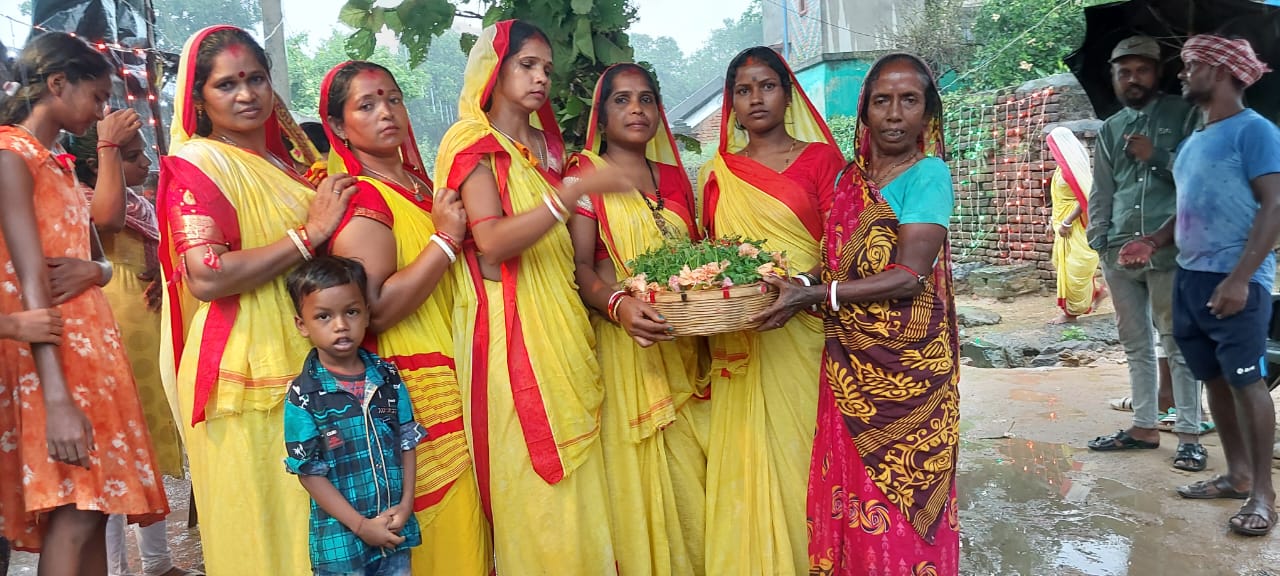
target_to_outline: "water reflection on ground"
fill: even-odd
[[[963,443],[959,480],[964,574],[1075,575],[1107,576],[1118,575],[1201,574],[1237,573],[1222,572],[1221,553],[1198,545],[1194,534],[1186,532],[1187,522],[1162,514],[1162,507],[1172,503],[1169,495],[1079,473],[1083,465],[1073,457],[1077,449],[1064,445],[1012,438]]]

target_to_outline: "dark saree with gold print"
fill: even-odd
[[[932,271],[920,271],[925,275],[923,292],[911,299],[844,303],[826,315],[824,327],[826,338],[816,432],[808,491],[811,575],[953,575],[958,573],[959,531],[955,497],[955,474],[958,445],[958,350],[948,245],[945,241]],[[857,155],[838,181],[823,245],[823,281],[851,282],[881,273],[898,258],[899,226],[925,221],[899,218],[899,214],[920,214],[918,203],[929,202],[949,212],[952,184],[944,161],[940,112],[927,121],[919,143],[925,157],[880,189],[867,175],[871,133],[865,122],[868,98],[865,87],[860,102]],[[883,58],[867,77],[885,63]]]

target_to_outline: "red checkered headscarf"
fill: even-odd
[[[1254,84],[1266,73],[1272,70],[1257,56],[1248,40],[1242,39],[1229,39],[1212,35],[1197,35],[1188,39],[1183,46],[1181,55],[1184,62],[1199,62],[1213,66],[1226,66],[1233,76],[1248,86]]]

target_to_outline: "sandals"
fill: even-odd
[[[1133,412],[1132,401],[1131,397],[1124,397],[1122,398],[1112,399],[1110,402],[1111,409],[1118,411]]]
[[[1206,469],[1208,456],[1207,451],[1204,446],[1198,443],[1180,443],[1175,453],[1173,467],[1177,469],[1192,472],[1199,472]]]
[[[1250,494],[1246,491],[1237,491],[1225,477],[1220,475],[1208,480],[1200,481],[1189,485],[1177,487],[1176,491],[1181,498],[1202,500],[1215,499],[1233,499],[1246,500]]]
[[[1159,443],[1140,440],[1133,437],[1125,430],[1121,430],[1116,433],[1108,436],[1100,436],[1088,442],[1087,446],[1091,450],[1102,452],[1111,451],[1117,451],[1137,449],[1155,449],[1159,447]]]
[[[1177,415],[1176,408],[1169,408],[1167,412],[1159,416],[1157,423],[1157,429],[1163,432],[1172,432],[1177,420]]]
[[[1273,506],[1264,506],[1257,504],[1255,500],[1248,500],[1240,511],[1229,519],[1228,524],[1231,531],[1244,536],[1267,536],[1280,517]],[[1244,526],[1244,521],[1251,517],[1263,519],[1265,523],[1260,527],[1252,527]]]

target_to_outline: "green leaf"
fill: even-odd
[[[597,34],[593,40],[594,53],[601,64],[611,65],[620,62],[631,61],[631,56],[627,50],[620,48],[613,42],[604,36]]]
[[[680,146],[687,152],[695,154],[701,154],[702,150],[702,144],[696,139],[688,135],[682,134],[675,134],[674,137]]]
[[[403,25],[398,12],[396,9],[389,9],[384,12],[385,26],[389,29],[397,33],[401,32],[403,28]]]
[[[353,59],[367,59],[373,52],[376,45],[376,39],[374,33],[368,29],[360,29],[351,35],[347,40],[345,44],[346,51],[348,56]]]
[[[593,62],[597,62],[594,48],[593,37],[590,19],[579,17],[574,35],[574,47],[578,53],[584,56]]]
[[[353,28],[364,28],[370,14],[371,3],[367,3],[361,0],[350,0],[341,9],[339,15],[339,21],[344,24]]]
[[[477,35],[470,33],[462,33],[459,39],[459,46],[462,52],[469,54],[478,39]]]
[[[571,8],[574,13],[580,15],[586,15],[590,13],[594,5],[594,0],[571,0]]]

